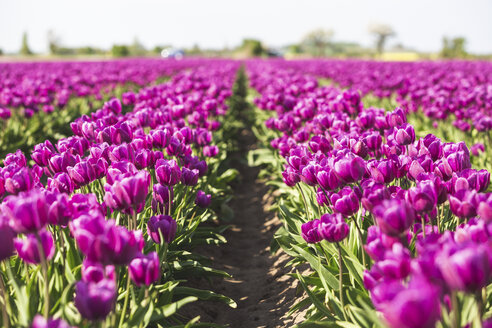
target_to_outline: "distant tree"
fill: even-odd
[[[247,52],[249,56],[250,55],[256,57],[264,55],[266,52],[262,45],[261,41],[254,39],[243,39],[243,43],[242,44],[241,49]]]
[[[146,54],[146,50],[145,48],[140,42],[136,36],[132,44],[128,49],[131,55],[137,56],[141,56]]]
[[[374,35],[375,35],[376,39],[376,50],[378,54],[382,53],[384,49],[384,47],[388,38],[396,35],[396,34],[392,27],[388,25],[382,24],[371,24],[369,27],[369,32]]]
[[[0,50],[0,56],[4,55],[3,54],[3,50],[1,48]]]
[[[327,49],[331,48],[332,40],[334,33],[332,30],[317,29],[310,32],[302,39],[301,43],[302,47],[306,49],[308,53],[310,53],[316,56],[322,56],[326,55]]]
[[[293,44],[289,46],[288,47],[288,52],[294,54],[301,54],[302,52],[302,46],[299,44]]]
[[[28,43],[28,39],[27,32],[24,32],[23,35],[22,39],[22,43],[20,51],[21,56],[22,55],[32,55],[33,53],[30,49]]]
[[[125,45],[113,45],[112,50],[111,48],[111,53],[113,57],[122,57],[129,56],[130,54],[130,52],[127,46]]]
[[[60,39],[53,30],[49,30],[47,33],[48,47],[51,54],[58,54],[60,47],[61,42]]]
[[[155,46],[152,50],[152,52],[157,54],[161,54],[161,53],[164,48],[165,47],[159,46]]]
[[[468,56],[468,54],[465,49],[466,39],[463,37],[456,37],[450,40],[446,37],[443,37],[443,44],[442,49],[440,55],[444,58],[464,58]]]

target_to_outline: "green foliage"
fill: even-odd
[[[443,40],[443,44],[442,49],[440,55],[444,58],[466,58],[468,55],[467,51],[465,50],[466,40],[464,37],[456,37],[452,39],[451,40],[444,36]]]
[[[130,51],[127,45],[113,45],[111,49],[111,53],[113,57],[125,57],[130,55]]]
[[[246,52],[249,56],[253,56],[258,57],[263,55],[266,54],[266,50],[264,49],[262,44],[261,41],[254,39],[244,39],[242,43],[241,49]]]
[[[28,44],[28,37],[27,32],[24,32],[22,38],[22,43],[21,48],[19,52],[22,55],[32,55],[33,53],[30,48]]]

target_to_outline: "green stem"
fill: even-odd
[[[7,308],[8,299],[7,297],[8,293],[6,291],[5,285],[3,279],[3,277],[0,273],[0,289],[2,293],[2,298],[3,304],[2,309],[2,313],[3,327],[9,328],[9,320]]]
[[[355,223],[359,238],[361,247],[361,251],[363,267],[366,268],[366,258],[365,254],[363,238],[361,230],[357,222],[361,214],[361,210],[363,209],[359,209],[359,211],[358,216],[354,219],[354,223]]]
[[[476,293],[475,298],[477,305],[478,323],[478,327],[481,328],[483,327],[484,301],[482,297],[482,292],[481,290]]]
[[[44,309],[44,316],[48,321],[49,317],[49,285],[48,274],[47,261],[45,253],[43,247],[41,238],[38,232],[35,233],[35,234],[37,241],[39,254],[40,254],[42,273],[43,271],[44,285],[44,302],[45,300]]]
[[[339,296],[341,304],[342,311],[344,319],[347,320],[347,315],[346,317],[343,293],[343,262],[341,248],[340,244],[337,241],[336,245],[337,245],[339,260]]]
[[[424,240],[426,238],[425,225],[425,215],[421,215],[421,218],[422,230]]]
[[[306,199],[303,191],[301,186],[299,185],[297,185],[302,197],[304,204],[306,212],[307,221],[310,221],[310,212],[308,208]]]
[[[452,328],[458,328],[462,327],[460,325],[461,318],[460,320],[460,310],[457,296],[457,292],[453,291],[451,295],[452,311],[453,314],[452,319]]]
[[[120,315],[120,319],[118,327],[122,327],[126,314],[127,309],[128,305],[130,290],[130,276],[128,272],[127,274],[127,278],[126,293],[124,301],[124,303],[121,316]]]

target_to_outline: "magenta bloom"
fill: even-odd
[[[43,316],[39,315],[36,315],[33,321],[31,328],[71,328],[71,326],[61,319],[50,319],[46,320]]]
[[[437,202],[437,195],[435,186],[433,182],[429,180],[424,180],[419,182],[418,182],[417,186],[409,189],[407,193],[407,200],[413,207],[417,213],[428,213],[435,209]]]
[[[346,238],[349,232],[349,227],[347,223],[343,219],[342,215],[337,213],[338,214],[326,214],[322,215],[320,219],[320,223],[318,227],[319,233],[321,237],[329,242],[337,242],[341,241]]]
[[[346,217],[351,216],[359,210],[360,191],[357,186],[353,189],[348,186],[342,189],[337,193],[333,193],[330,198],[330,200],[336,212],[340,213]]]
[[[70,228],[80,250],[91,261],[106,265],[112,264],[121,265],[127,264],[142,250],[144,242],[140,231],[129,231],[125,228],[121,226],[116,226],[114,220],[106,220],[100,213],[93,216],[87,215],[82,215],[77,219],[70,223]]]
[[[391,328],[434,328],[437,322],[440,318],[441,310],[440,305],[439,292],[436,287],[432,285],[422,278],[414,278],[407,287],[397,293],[395,297],[387,301],[381,309],[387,322]]]
[[[74,301],[77,309],[84,318],[93,321],[103,320],[112,310],[117,296],[117,289],[114,281],[108,279],[104,279],[96,283],[80,281],[76,284],[76,288]]]
[[[148,234],[152,239],[156,243],[160,244],[161,242],[160,237],[161,233],[166,243],[170,243],[174,238],[176,233],[177,225],[176,221],[170,216],[166,215],[158,215],[156,216],[152,216],[149,220],[147,224],[147,230]]]
[[[407,230],[415,220],[415,211],[406,201],[399,199],[393,199],[391,200],[384,200],[378,205],[374,207],[372,212],[376,220],[378,225],[382,232],[391,236],[399,236]]]
[[[206,145],[208,146],[204,146],[203,151],[204,156],[209,157],[214,157],[219,153],[219,149],[217,146],[213,145],[214,146]]]
[[[150,174],[146,171],[141,171],[136,174],[137,175],[126,177],[113,183],[112,186],[106,185],[106,193],[104,197],[104,200],[107,206],[113,209],[123,211],[126,213],[138,213],[142,211],[145,205],[146,198],[148,194],[151,181]]]
[[[49,208],[44,194],[39,189],[34,189],[28,192],[21,193],[15,196],[8,196],[1,205],[2,212],[6,215],[15,231],[22,233],[27,233],[39,231],[47,224],[49,215]]]
[[[181,181],[182,183],[187,186],[195,186],[198,182],[199,175],[199,171],[196,169],[191,170],[185,167],[182,168]]]
[[[316,219],[316,220],[309,221],[301,225],[301,234],[304,240],[308,243],[315,243],[319,242],[323,239],[319,232],[319,228],[320,220]]]
[[[132,260],[128,267],[130,277],[137,286],[145,285],[148,286],[158,281],[161,275],[160,270],[160,260],[156,252],[153,252],[147,255],[141,255]]]
[[[400,126],[394,129],[394,139],[399,145],[403,146],[408,145],[414,142],[415,140],[415,132],[413,126],[409,124],[405,123]]]
[[[41,255],[39,251],[38,244],[38,240],[34,234],[28,234],[26,239],[15,238],[14,243],[15,247],[20,258],[26,262],[32,264],[37,264],[41,263]],[[55,247],[53,238],[50,232],[46,230],[42,230],[38,232],[46,259],[49,260],[54,256],[55,251]]]
[[[74,190],[75,188],[73,183],[70,177],[67,173],[63,172],[60,172],[55,174],[52,178],[48,178],[47,190],[56,191],[62,193],[71,194]]]
[[[449,195],[449,202],[451,211],[456,215],[461,218],[469,218],[477,215],[477,205],[478,207],[477,196],[475,190],[467,190],[463,189],[458,191],[453,195]]]
[[[111,280],[116,281],[116,275],[114,266],[110,265],[105,266],[101,264],[96,262],[92,262],[86,258],[83,263],[81,273],[83,282],[92,282],[96,283],[106,278]]]
[[[181,171],[178,165],[175,160],[160,160],[156,162],[156,167],[155,171],[158,182],[163,185],[170,186],[174,186],[180,181],[181,177]]]
[[[210,205],[211,201],[211,195],[209,194],[204,194],[206,193],[201,190],[198,190],[195,201],[195,204],[202,208],[206,208]]]
[[[2,241],[2,245],[0,247],[0,262],[12,256],[14,251],[14,241],[15,233],[8,224],[7,220],[0,216],[0,240]]]
[[[454,290],[466,291],[472,293],[478,292],[483,287],[487,286],[491,278],[491,273],[490,253],[486,246],[473,243],[466,243],[462,244],[456,244],[446,245],[442,252],[438,256],[436,262],[448,287]]]
[[[350,154],[336,160],[334,166],[334,170],[337,175],[343,182],[348,183],[352,183],[358,181],[363,177],[366,172],[366,163],[361,157],[354,155]]]
[[[19,192],[31,190],[39,179],[35,179],[35,177],[29,168],[25,167],[21,167],[12,174],[5,177],[5,190],[12,194],[18,194]]]

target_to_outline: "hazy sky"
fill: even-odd
[[[7,52],[19,51],[23,31],[27,31],[31,48],[38,52],[47,52],[47,31],[51,29],[59,36],[64,46],[78,46],[87,45],[108,48],[115,43],[131,43],[136,36],[146,48],[160,44],[169,44],[188,47],[197,44],[203,47],[235,46],[245,37],[257,38],[272,46],[279,46],[299,41],[308,31],[318,28],[334,29],[336,40],[353,41],[370,46],[374,41],[367,31],[370,23],[384,23],[392,26],[397,34],[388,44],[399,43],[423,51],[439,51],[443,35],[466,37],[469,51],[477,53],[492,53],[492,0],[276,0],[79,0],[0,0],[0,48]]]

